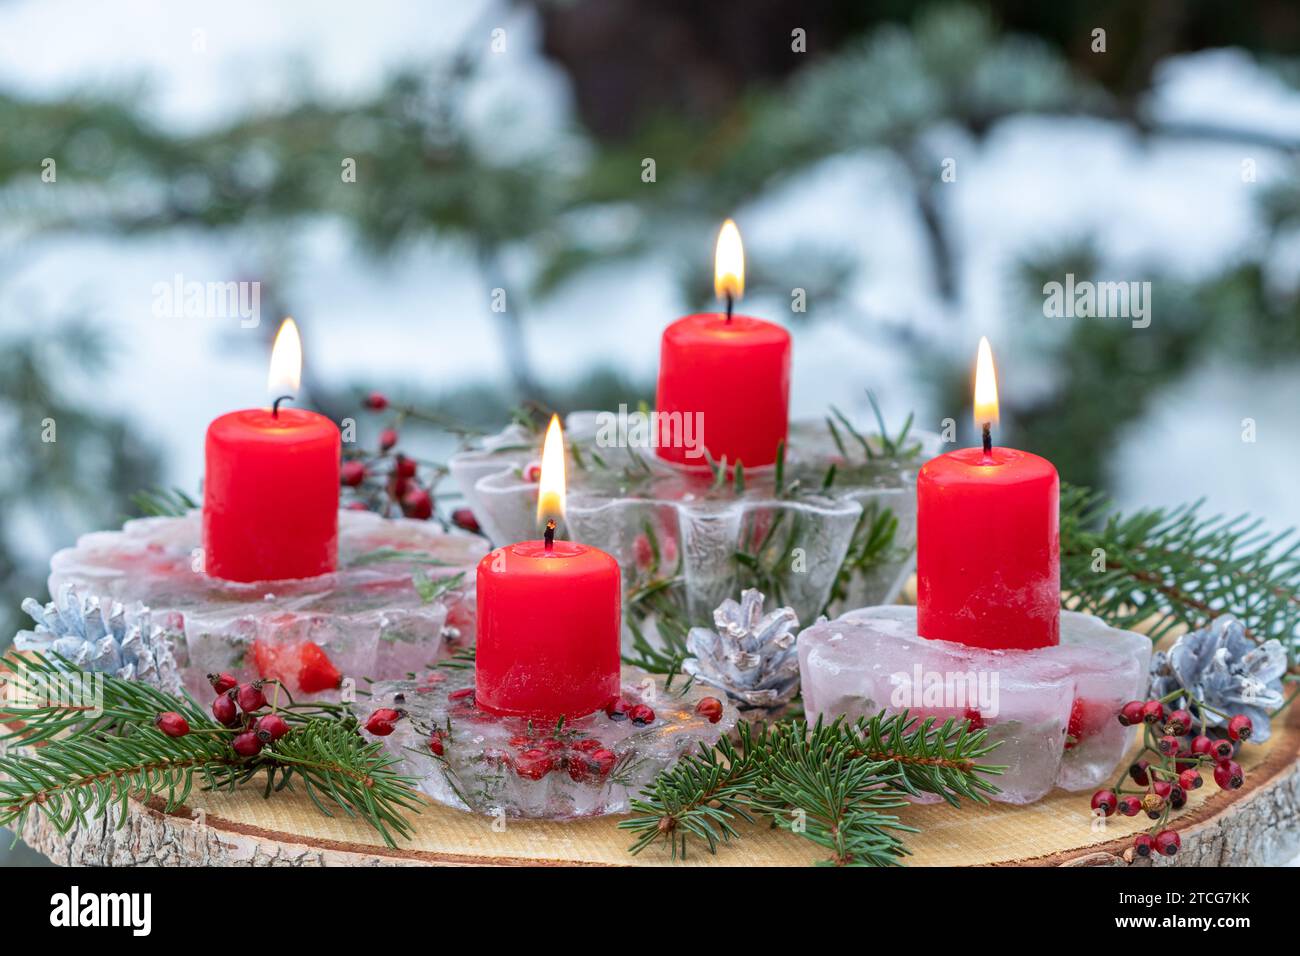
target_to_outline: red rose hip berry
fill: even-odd
[[[237,754],[244,757],[250,757],[257,756],[262,749],[263,745],[257,734],[251,731],[245,731],[234,738],[232,745]]]
[[[1234,790],[1240,788],[1244,782],[1244,773],[1239,764],[1234,761],[1229,760],[1218,764],[1214,771],[1214,779],[1221,789],[1228,790]]]
[[[1174,856],[1179,850],[1181,845],[1181,841],[1178,833],[1173,830],[1163,830],[1156,835],[1154,842],[1154,846],[1157,852],[1166,856]]]
[[[241,684],[236,691],[236,702],[244,713],[251,713],[265,706],[267,702],[263,690],[261,681],[255,681],[251,683]]]
[[[1138,815],[1141,811],[1142,807],[1142,803],[1140,799],[1133,795],[1128,795],[1120,799],[1117,808],[1120,813],[1125,816],[1132,817]]]
[[[1155,842],[1149,834],[1141,833],[1136,836],[1134,840],[1134,848],[1137,855],[1144,857],[1149,857],[1153,852],[1155,848]]]
[[[228,673],[223,673],[219,674],[208,674],[207,679],[216,694],[223,694],[233,689],[238,686],[238,681],[234,676]]]
[[[1099,790],[1093,796],[1091,800],[1091,806],[1094,811],[1101,811],[1103,815],[1109,817],[1115,812],[1117,805],[1117,799],[1115,794],[1109,790]]]
[[[1145,702],[1142,706],[1142,721],[1150,725],[1154,725],[1160,723],[1164,717],[1164,708],[1160,701],[1156,700],[1152,700]]]
[[[1251,719],[1245,715],[1235,715],[1229,722],[1227,729],[1230,738],[1234,740],[1249,740],[1253,731],[1253,725]]]
[[[255,726],[255,731],[259,739],[265,744],[274,742],[280,739],[288,733],[290,728],[284,718],[277,714],[268,714],[259,718]]]
[[[167,736],[177,738],[187,735],[190,729],[187,721],[182,715],[176,712],[164,712],[157,715],[154,722],[156,727]]]
[[[239,718],[237,705],[228,692],[216,698],[211,705],[212,712],[216,720],[224,726],[233,728],[238,722]]]
[[[1143,702],[1134,700],[1124,704],[1119,713],[1118,718],[1119,723],[1124,726],[1130,726],[1139,723],[1143,720]]]
[[[631,708],[628,712],[628,716],[633,724],[640,726],[645,726],[654,722],[656,714],[650,707],[643,704],[639,704]]]

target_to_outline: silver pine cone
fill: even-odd
[[[728,598],[714,611],[715,630],[703,627],[691,628],[687,638],[687,649],[694,656],[683,661],[683,670],[697,681],[725,692],[741,711],[758,709],[772,711],[787,704],[798,690],[799,674],[796,644],[798,621],[794,611],[788,606],[763,614],[764,595],[755,588],[742,592],[740,603]]]
[[[18,651],[54,652],[85,671],[109,673],[121,678],[149,683],[169,693],[180,693],[182,684],[173,645],[165,629],[153,622],[149,609],[138,603],[128,610],[119,602],[92,597],[81,598],[71,585],[61,590],[59,600],[43,605],[29,597],[22,602],[22,608],[36,623],[34,630],[19,631],[13,644]]]

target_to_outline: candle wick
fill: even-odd
[[[990,456],[992,451],[991,428],[991,424],[987,422],[983,424],[982,433],[983,452],[985,456]]]
[[[278,397],[273,401],[272,410],[272,418],[278,418],[279,405],[285,401],[292,401],[295,397],[292,395],[283,395]]]
[[[734,302],[734,296],[731,292],[727,292],[725,296],[726,308],[726,322],[730,324],[733,316]]]
[[[553,551],[556,526],[556,522],[552,519],[547,521],[544,536],[544,541],[545,549],[548,553]]]

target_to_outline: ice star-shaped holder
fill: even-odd
[[[1038,800],[1056,786],[1069,790],[1094,789],[1108,777],[1131,744],[1135,729],[1122,727],[1115,718],[1123,702],[1144,696],[1152,642],[1142,635],[1113,628],[1093,616],[1062,611],[1059,645],[1035,650],[990,650],[919,637],[915,607],[885,606],[856,610],[833,620],[821,620],[799,634],[798,642],[803,700],[809,719],[864,716],[906,710],[919,717],[970,719],[973,729],[986,729],[991,742],[1000,743],[985,762],[1006,767],[1005,773],[990,779],[1001,791],[991,799],[1020,805]]]
[[[399,762],[398,771],[416,779],[418,789],[440,804],[484,814],[559,820],[627,812],[635,795],[685,754],[716,742],[736,725],[736,709],[714,697],[719,706],[696,709],[712,692],[700,686],[685,688],[683,680],[666,690],[660,679],[628,667],[622,673],[621,707],[562,722],[544,724],[519,717],[500,717],[475,706],[473,669],[444,668],[419,680],[388,681],[375,684],[370,697],[350,705],[362,723],[377,708],[394,708],[402,714],[390,736],[379,738]]]
[[[939,447],[938,436],[921,434],[892,443],[829,423],[796,423],[791,427],[781,469],[774,466],[719,474],[707,466],[683,469],[659,458],[653,448],[635,447],[631,434],[614,426],[615,412],[574,412],[566,420],[565,435],[568,446],[566,527],[569,538],[604,550],[618,560],[629,604],[666,589],[682,589],[687,614],[692,621],[709,621],[715,606],[753,585],[809,621],[822,612],[834,594],[837,606],[851,607],[892,601],[911,571],[915,538],[915,479],[917,467]],[[517,424],[450,459],[450,472],[486,534],[498,545],[536,537],[536,477],[528,473],[540,454],[540,436]]]
[[[197,511],[180,517],[156,517],[128,521],[122,529],[82,535],[74,547],[57,552],[51,561],[50,594],[59,595],[67,586],[113,601],[148,604],[155,622],[172,635],[185,684],[200,700],[211,694],[204,675],[229,671],[241,679],[276,677],[294,694],[333,691],[340,679],[389,678],[426,670],[438,660],[448,642],[472,640],[474,617],[472,569],[488,547],[481,537],[443,531],[435,524],[347,510],[339,512],[339,571],[314,578],[241,584],[212,578],[202,572],[201,517]]]

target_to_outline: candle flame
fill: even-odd
[[[565,465],[565,453],[562,429],[557,415],[553,415],[547,430],[543,447],[538,496],[537,517],[539,524],[549,519],[558,519],[564,517],[566,492]]]
[[[975,375],[974,394],[974,419],[977,428],[981,429],[999,423],[999,407],[996,374],[990,346],[986,337],[981,337],[979,344]]]
[[[302,362],[302,345],[297,326],[292,318],[285,318],[277,334],[272,351],[268,379],[268,390],[273,398],[287,395],[296,395],[300,385]]]
[[[724,301],[729,297],[734,301],[742,298],[744,291],[744,257],[743,246],[738,228],[732,219],[727,219],[721,228],[717,241],[715,253],[715,292],[718,299]]]

